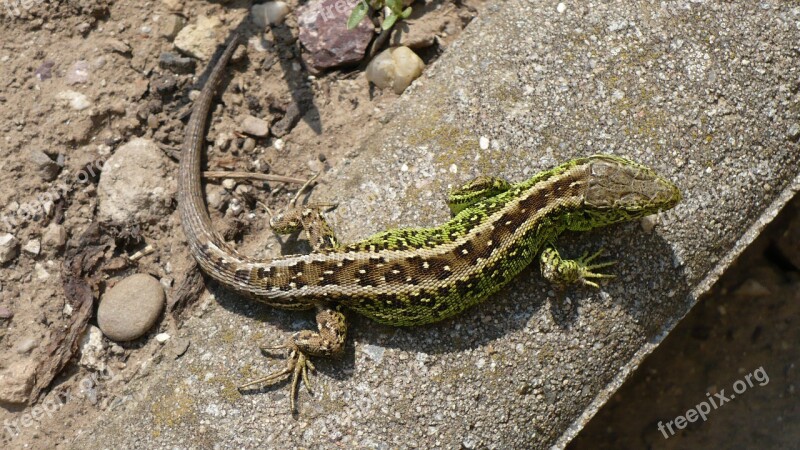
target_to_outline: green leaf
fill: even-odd
[[[386,6],[395,14],[399,13],[402,9],[403,5],[402,4],[402,0],[386,0]]]
[[[364,1],[360,1],[360,2],[356,4],[348,20],[347,25],[347,29],[353,29],[358,26],[369,10],[368,4]]]
[[[393,13],[391,14],[385,18],[381,25],[381,26],[383,30],[387,30],[391,28],[394,24],[398,18],[398,16]]]
[[[411,7],[407,7],[407,8],[399,14],[400,18],[405,19],[409,17],[412,11],[412,9]]]

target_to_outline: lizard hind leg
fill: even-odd
[[[578,283],[596,288],[600,286],[590,279],[611,278],[615,276],[606,274],[594,272],[594,270],[614,265],[616,261],[610,261],[591,264],[595,259],[603,253],[602,249],[591,255],[586,253],[578,259],[572,260],[563,259],[555,248],[551,246],[547,246],[542,252],[540,259],[540,264],[542,276],[556,286],[565,287],[566,285]]]
[[[289,350],[286,367],[261,378],[240,386],[239,391],[256,385],[269,386],[291,377],[290,392],[290,407],[292,412],[296,411],[296,398],[299,392],[299,382],[301,378],[308,391],[312,391],[308,375],[309,370],[313,372],[315,368],[309,357],[339,357],[345,348],[347,329],[347,323],[344,314],[336,308],[324,306],[318,306],[316,317],[318,331],[304,330],[296,333],[286,341],[284,345],[276,347]],[[261,350],[272,350],[277,348],[263,348]]]
[[[466,208],[484,200],[504,192],[511,188],[511,183],[503,179],[494,177],[484,176],[479,176],[460,187],[453,190],[448,193],[448,205],[453,215],[457,214]]]
[[[339,244],[331,226],[323,216],[322,211],[332,205],[313,205],[300,209],[291,209],[283,213],[273,216],[270,220],[270,227],[278,234],[289,234],[304,230],[314,251],[318,251],[336,248]]]

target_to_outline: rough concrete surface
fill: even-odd
[[[658,343],[797,189],[800,153],[788,130],[800,120],[798,57],[800,10],[795,3],[674,1],[565,3],[565,9],[552,2],[515,0],[492,6],[400,100],[383,128],[354,150],[347,164],[327,174],[311,200],[339,202],[331,217],[343,241],[352,240],[387,227],[435,224],[446,219],[445,191],[479,174],[498,175],[517,181],[572,157],[602,152],[623,155],[651,166],[680,186],[686,198],[648,233],[637,223],[563,237],[558,244],[570,255],[605,247],[617,278],[597,290],[571,289],[561,298],[531,269],[482,305],[444,324],[397,330],[354,317],[344,361],[317,361],[314,396],[301,391],[298,417],[288,414],[287,387],[282,385],[251,395],[240,396],[234,387],[283,364],[260,356],[256,343],[280,343],[291,331],[312,327],[311,315],[281,312],[246,301],[211,285],[216,300],[206,298],[205,315],[191,319],[180,331],[192,344],[180,359],[163,358],[129,384],[130,397],[122,399],[93,430],[83,430],[72,446],[92,448],[544,448],[565,445],[625,378]],[[266,251],[264,240],[241,250],[261,257],[278,253],[277,245]],[[489,139],[488,149],[481,149],[480,137]]]

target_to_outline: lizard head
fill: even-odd
[[[583,197],[582,218],[573,217],[569,229],[586,229],[639,218],[673,208],[681,199],[681,194],[676,185],[660,176],[650,168],[620,157],[607,155],[595,155],[583,160],[581,165],[585,175],[585,189]]]

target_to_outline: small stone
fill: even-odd
[[[560,3],[558,3],[556,9],[558,13],[563,14],[566,10],[567,9],[566,5],[562,2]]]
[[[26,403],[36,378],[35,362],[28,359],[23,359],[13,363],[5,370],[0,375],[0,403],[6,403],[19,404]]]
[[[36,276],[36,279],[42,281],[47,279],[50,277],[50,273],[46,270],[43,264],[37,262],[34,266],[34,272]]]
[[[411,83],[414,80],[420,76],[425,66],[421,59],[410,49],[406,47],[388,48],[382,52],[371,61],[367,67],[366,72],[366,79],[371,82],[381,89],[391,87],[396,94],[401,94]]]
[[[234,179],[225,179],[222,181],[222,185],[226,190],[231,191],[235,190],[236,182]]]
[[[242,151],[246,153],[250,153],[251,152],[255,149],[256,145],[256,141],[252,138],[251,137],[247,137],[244,142],[242,146]]]
[[[479,138],[479,145],[480,149],[485,150],[487,150],[489,147],[490,142],[488,138],[483,136]]]
[[[70,85],[85,84],[89,82],[90,76],[90,69],[88,61],[84,60],[79,60],[70,68],[66,75],[66,83]]]
[[[29,161],[33,163],[34,167],[41,178],[45,181],[52,181],[56,179],[61,171],[61,167],[45,153],[39,150],[31,150],[28,155]]]
[[[177,12],[181,11],[183,8],[183,0],[162,0],[162,4],[164,5],[166,9],[170,11]]]
[[[299,30],[299,39],[303,46],[308,52],[308,63],[314,68],[318,70],[355,63],[363,59],[367,47],[374,35],[374,26],[367,16],[352,30],[347,30],[347,22],[352,8],[341,7],[344,2],[340,0],[313,0],[298,8],[296,12]]]
[[[32,239],[27,242],[22,248],[22,250],[32,256],[38,256],[41,250],[41,242],[37,239]]]
[[[381,362],[385,352],[385,347],[369,344],[363,346],[364,353],[371,359],[376,362]]]
[[[12,349],[18,354],[23,355],[28,353],[36,347],[38,343],[38,341],[35,337],[31,336],[27,336],[18,340]]]
[[[19,242],[13,235],[9,233],[0,234],[0,264],[6,263],[13,260],[18,256],[19,252]]]
[[[251,9],[251,17],[256,25],[261,28],[265,28],[270,25],[277,25],[282,23],[290,11],[288,5],[281,1],[275,1],[262,4],[253,5]]]
[[[165,343],[170,339],[170,335],[167,333],[160,333],[155,336],[156,341],[161,344]]]
[[[170,52],[162,52],[159,58],[159,65],[161,68],[169,70],[174,73],[179,74],[189,74],[194,72],[196,65],[196,63],[194,59],[187,57],[182,57]]]
[[[0,306],[0,320],[8,320],[13,318],[14,314],[12,310],[7,307],[3,306]]]
[[[800,138],[800,124],[796,123],[795,123],[790,126],[788,131],[787,133],[787,137],[793,142],[797,142]]]
[[[87,22],[83,21],[85,22],[82,22],[76,26],[76,31],[80,34],[84,36],[88,33],[91,28],[91,24]]]
[[[81,111],[86,109],[91,106],[91,102],[86,95],[75,91],[68,90],[60,92],[56,97],[59,100],[65,101],[71,108],[77,111]]]
[[[266,137],[269,133],[269,124],[267,121],[249,115],[244,117],[244,118],[241,122],[242,131],[247,134],[258,137]]]
[[[80,355],[79,365],[95,371],[103,371],[106,369],[104,345],[103,342],[103,334],[100,329],[92,325],[88,325],[80,344]]]
[[[171,40],[174,39],[181,30],[185,25],[185,21],[182,17],[175,14],[170,14],[162,19],[159,28],[159,33],[161,36]]]
[[[196,23],[187,25],[176,35],[173,44],[180,51],[185,54],[205,61],[209,60],[214,53],[221,39],[218,32],[222,27],[222,23],[220,19],[216,17],[199,16]]]
[[[111,339],[117,341],[129,341],[144,335],[156,322],[160,315],[165,303],[165,296],[163,288],[158,280],[147,274],[136,274],[126,278],[107,291],[101,299],[97,315],[98,324],[103,333]]]
[[[654,229],[658,222],[658,215],[654,214],[643,217],[640,220],[640,225],[645,233],[650,233]]]
[[[48,60],[42,63],[36,70],[34,74],[39,81],[43,81],[52,78],[52,69],[56,63]]]
[[[111,51],[124,55],[129,55],[131,52],[131,47],[126,43],[118,39],[114,38],[110,38],[105,41],[104,46],[105,49]]]
[[[175,360],[181,356],[186,353],[190,344],[190,340],[185,338],[176,338],[171,341],[171,344],[169,349],[169,353]]]
[[[279,151],[283,150],[283,149],[285,146],[285,141],[282,139],[276,139],[273,143],[274,148]]]

